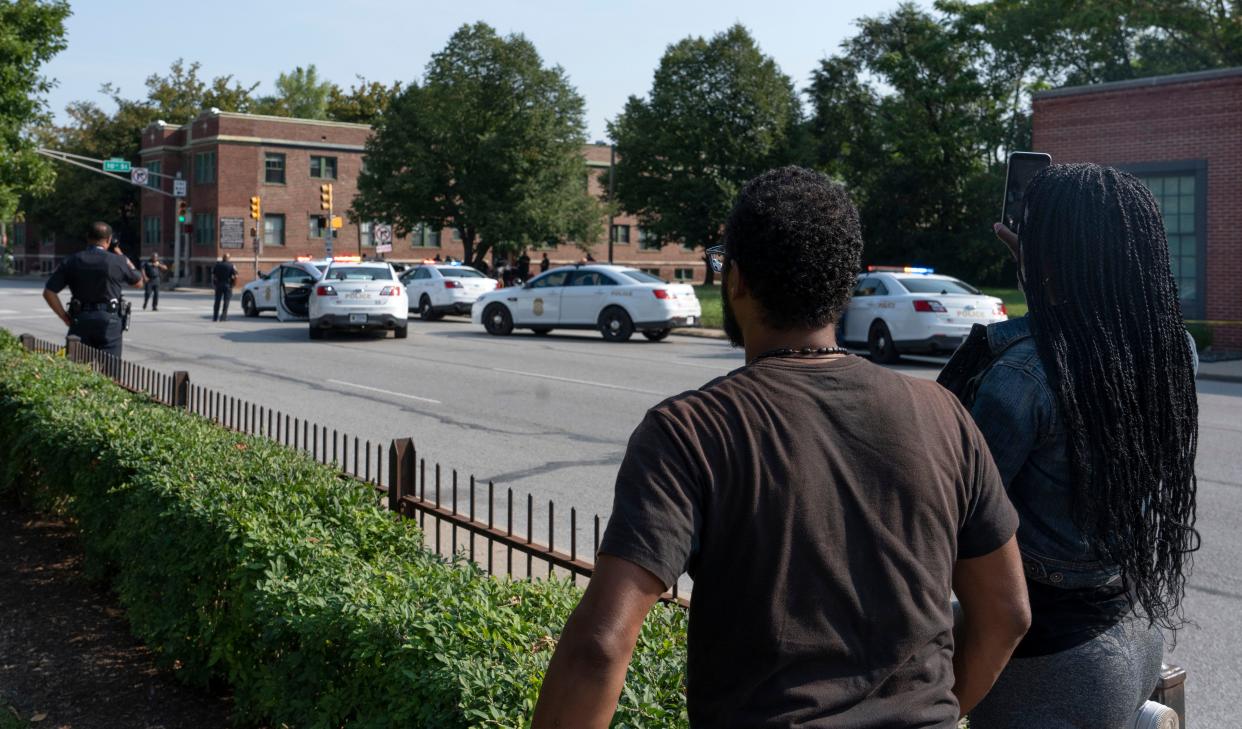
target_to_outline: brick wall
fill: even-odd
[[[1169,77],[1056,91],[1036,97],[1033,102],[1033,149],[1051,154],[1055,162],[1091,162],[1119,166],[1198,161],[1205,163],[1206,191],[1206,268],[1204,286],[1205,318],[1210,321],[1242,322],[1242,176],[1242,68],[1223,71]],[[1214,324],[1214,345],[1222,349],[1242,350],[1242,324]]]

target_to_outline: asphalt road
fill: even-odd
[[[247,320],[238,311],[225,323],[210,322],[211,298],[203,293],[165,292],[159,313],[137,311],[125,344],[125,358],[166,371],[188,370],[192,381],[378,442],[412,436],[421,456],[483,482],[494,481],[498,489],[513,488],[517,505],[533,494],[536,539],[545,538],[547,501],[556,502],[558,546],[567,543],[569,508],[579,510],[579,545],[589,544],[589,516],[610,513],[613,480],[630,432],[652,404],[733,370],[742,363],[741,354],[721,341],[678,337],[656,344],[639,337],[624,345],[608,344],[592,333],[490,337],[460,318],[431,323],[412,321],[408,340],[343,335],[311,343],[304,324],[280,323],[270,314]],[[1242,726],[1242,575],[1237,568],[1242,548],[1242,385],[1201,381],[1198,514],[1203,540],[1185,602],[1186,614],[1195,624],[1180,632],[1169,658],[1188,668],[1188,725],[1195,728]],[[65,331],[40,299],[41,280],[0,280],[0,326],[58,341]],[[935,378],[936,363],[906,363],[896,368],[912,376]],[[519,507],[516,522],[525,522],[524,508]]]

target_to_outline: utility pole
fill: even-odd
[[[614,197],[615,191],[614,169],[615,165],[615,142],[610,147],[609,182],[609,190],[608,194],[609,198],[608,234],[608,260],[609,264],[613,264],[614,260],[614,219],[615,201]]]

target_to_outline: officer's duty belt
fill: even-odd
[[[91,303],[80,303],[80,310],[84,312],[97,311],[117,312],[119,309],[119,302],[115,300],[114,301]]]

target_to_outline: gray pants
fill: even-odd
[[[1120,729],[1132,720],[1137,710],[1153,691],[1159,676],[1163,652],[1163,638],[1159,628],[1149,628],[1145,619],[1127,619],[1092,640],[1063,652],[1044,656],[1012,659],[986,698],[970,713],[970,729]]]

